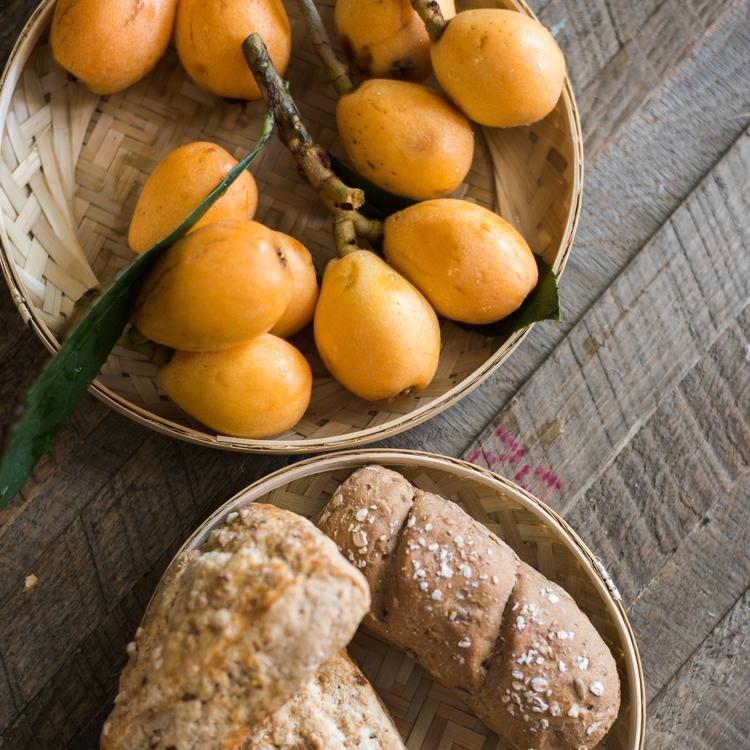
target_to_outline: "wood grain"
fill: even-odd
[[[750,672],[742,666],[750,648],[750,589],[746,590],[718,626],[693,654],[654,702],[649,746],[655,750],[671,750],[675,748],[689,748],[693,750],[715,750],[719,748],[748,748],[748,714],[747,697],[750,693]]]
[[[681,69],[695,47],[696,29],[708,29],[710,34],[721,33],[722,26],[716,24],[733,11],[733,2],[707,2],[703,0],[672,0],[657,5],[652,14],[641,24],[631,25],[626,18],[618,19],[625,43],[607,63],[591,83],[580,90],[579,97],[588,160],[594,160],[608,143],[616,142],[621,128],[636,116]],[[630,8],[635,18],[639,18],[650,3],[639,4]],[[674,119],[678,118],[678,112],[672,112]]]
[[[459,406],[387,444],[467,456],[521,481],[565,514],[607,564],[623,591],[645,660],[652,715],[648,748],[747,748],[750,686],[744,664],[750,623],[747,498],[750,493],[750,361],[750,228],[750,80],[746,70],[750,46],[750,0],[539,0],[532,4],[548,25],[557,27],[583,111],[588,151],[585,208],[572,260],[563,280],[564,324],[538,326],[511,362]],[[124,657],[124,648],[171,553],[202,518],[235,491],[289,460],[211,452],[149,433],[87,396],[19,497],[0,519],[0,748],[93,748]],[[0,298],[0,404],[14,405],[44,358],[41,347],[21,323],[6,294]],[[4,59],[33,1],[11,0],[0,7],[0,57]],[[34,572],[39,584],[25,592],[24,579]]]
[[[746,504],[750,486],[750,425],[745,417],[750,411],[750,366],[745,362],[750,304],[653,413],[567,516],[575,528],[585,528],[584,536],[606,561],[625,599],[639,641],[646,672],[648,698],[660,691],[690,653],[699,645],[750,584],[750,525],[746,518]]]
[[[513,402],[500,412],[494,424],[468,455],[481,451],[489,465],[510,464],[516,475],[529,466],[528,487],[565,511],[569,511],[582,491],[630,440],[642,421],[658,406],[659,399],[684,376],[750,299],[750,230],[745,219],[750,191],[750,137],[744,133],[713,171],[626,268],[519,391]],[[544,478],[535,475],[536,467],[553,467],[564,486],[554,495],[545,492]],[[504,434],[523,437],[524,455],[507,455]]]
[[[617,52],[621,45],[614,27],[607,0],[551,0],[543,8],[538,11],[540,20],[549,28],[553,29],[560,45],[565,52],[573,85],[576,90],[581,89],[589,83]]]

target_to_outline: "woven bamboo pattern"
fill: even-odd
[[[306,461],[286,468],[245,489],[219,509],[189,538],[182,550],[198,547],[212,529],[220,525],[228,512],[253,501],[268,502],[314,519],[342,482],[359,466],[376,463],[400,472],[415,485],[456,502],[505,541],[528,563],[565,588],[596,626],[617,659],[622,688],[621,709],[617,721],[599,748],[610,750],[635,750],[642,747],[645,699],[637,650],[613,585],[609,582],[603,591],[593,583],[609,580],[588,548],[542,503],[505,479],[464,462],[423,453],[375,450],[350,452]],[[360,628],[349,650],[390,710],[409,750],[505,750],[509,748],[475,718],[451,692],[433,681],[409,656]],[[613,609],[621,613],[626,633],[617,624]],[[583,551],[588,565],[584,565],[575,552]]]
[[[195,140],[212,140],[241,159],[259,134],[263,103],[237,103],[218,99],[198,89],[183,70],[172,48],[152,73],[124,93],[102,98],[93,95],[53,63],[45,35],[54,2],[44,0],[11,58],[0,97],[7,98],[7,117],[0,105],[0,234],[3,246],[3,267],[20,311],[49,348],[54,350],[77,300],[88,288],[109,280],[133,258],[126,241],[128,224],[142,186],[157,163],[176,146]],[[138,353],[119,347],[112,352],[93,388],[95,393],[134,419],[178,437],[234,450],[312,451],[366,442],[398,432],[440,411],[474,387],[508,356],[524,335],[515,335],[503,343],[442,323],[443,347],[438,374],[428,390],[387,403],[374,404],[355,398],[329,376],[317,356],[309,331],[294,341],[311,361],[315,378],[311,408],[294,430],[273,440],[244,440],[212,434],[179,410],[157,387],[155,366]],[[567,89],[557,109],[544,121],[529,128],[479,131],[473,169],[456,194],[496,210],[523,232],[533,249],[561,271],[568,254],[578,212],[582,163],[580,135],[573,98]],[[252,168],[261,192],[257,219],[297,238],[312,251],[319,273],[334,254],[330,220],[311,189],[302,182],[286,149],[274,138]],[[296,48],[287,76],[313,136],[337,156],[344,157],[335,128],[336,97],[308,41],[294,3],[288,3]],[[318,3],[329,25],[333,0]]]

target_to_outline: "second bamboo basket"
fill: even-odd
[[[608,644],[616,661],[621,682],[622,697],[618,718],[597,750],[643,750],[645,743],[645,687],[638,649],[617,590],[604,567],[573,529],[548,506],[505,478],[464,461],[424,452],[384,450],[357,450],[314,458],[288,466],[250,485],[214,512],[189,538],[178,553],[200,546],[211,531],[222,524],[227,514],[254,501],[268,502],[311,518],[315,517],[340,485],[356,468],[375,463],[398,471],[419,488],[458,502],[463,509],[507,542],[523,560],[568,591]],[[440,750],[459,747],[468,750],[508,750],[508,746],[487,730],[450,691],[431,680],[407,654],[360,629],[349,650],[390,710],[409,750]]]

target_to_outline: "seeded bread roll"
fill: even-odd
[[[486,722],[504,722],[506,738],[516,747],[538,750],[556,750],[560,748],[590,748],[601,739],[617,717],[620,699],[620,687],[615,662],[609,650],[591,623],[568,593],[525,563],[521,562],[515,587],[506,610],[496,653],[489,667],[486,680],[473,705],[476,714]],[[504,721],[502,713],[514,720]]]
[[[319,527],[332,538],[347,559],[363,573],[369,585],[372,599],[371,613],[366,616],[365,623],[377,633],[385,615],[386,597],[386,583],[392,579],[393,556],[399,540],[400,532],[412,507],[414,488],[404,477],[396,472],[380,467],[364,467],[341,485],[323,511],[318,521]]]
[[[173,565],[129,651],[130,659],[122,675],[115,708],[103,728],[102,750],[235,750],[253,726],[277,709],[311,679],[320,666],[332,659],[350,640],[369,605],[369,592],[364,578],[339,555],[336,546],[303,517],[268,505],[253,504],[228,516],[226,525],[212,533],[201,549],[181,556]]]
[[[389,587],[386,606],[389,637],[402,647],[418,655],[423,666],[446,686],[472,695],[480,688],[485,676],[484,663],[492,654],[505,607],[513,588],[518,561],[514,553],[483,525],[438,496],[416,490],[411,511],[403,528],[395,556],[394,576]]]
[[[283,706],[256,726],[243,746],[243,750],[404,750],[404,745],[390,717],[367,680],[345,653],[341,653],[319,669],[315,676]]]
[[[414,488],[396,473],[373,465],[357,471],[343,483],[319,517],[318,526],[335,540],[344,555],[360,568],[381,605],[364,621],[386,640],[410,652],[441,683],[456,690],[476,715],[517,750],[590,750],[604,737],[619,712],[620,688],[615,662],[602,638],[568,593],[522,562],[508,546],[452,502]]]

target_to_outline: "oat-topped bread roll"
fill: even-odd
[[[373,608],[365,623],[386,640],[408,651],[441,683],[456,690],[470,708],[494,731],[520,750],[589,750],[603,738],[619,713],[619,680],[614,659],[593,625],[565,591],[519,560],[512,549],[454,503],[413,487],[403,476],[381,467],[371,466],[358,470],[342,484],[318,518],[318,526],[335,540],[343,554],[362,571],[372,590]]]
[[[322,512],[318,520],[318,526],[335,541],[343,555],[364,574],[370,588],[372,601],[371,612],[364,621],[376,632],[384,618],[386,602],[386,584],[392,577],[393,555],[399,540],[400,533],[413,504],[414,488],[402,475],[382,467],[363,467],[342,484]]]
[[[394,574],[388,588],[386,610],[390,636],[409,650],[420,654],[420,661],[435,677],[447,686],[474,695],[484,680],[484,664],[492,654],[505,607],[513,587],[518,560],[513,552],[485,527],[456,506],[435,495],[416,490],[411,511],[401,533],[394,560]]]
[[[243,746],[243,750],[404,750],[404,745],[390,717],[370,684],[344,651],[319,669],[315,676],[283,706],[256,726]]]
[[[229,515],[225,525],[212,533],[201,549],[182,555],[172,566],[129,650],[130,660],[122,675],[116,705],[102,732],[102,750],[235,750],[254,726],[278,708],[309,681],[321,665],[332,659],[350,640],[370,603],[366,581],[338,552],[335,545],[302,516],[269,505],[253,504]]]
[[[589,748],[601,739],[615,720],[619,709],[620,687],[615,664],[609,650],[591,623],[568,593],[525,563],[520,563],[516,584],[504,616],[496,651],[489,666],[485,682],[472,704],[478,716],[488,724],[502,722],[505,728],[504,736],[516,747],[538,750],[557,750],[561,748]],[[513,721],[502,718],[503,712]]]

